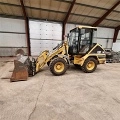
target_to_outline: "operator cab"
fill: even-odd
[[[69,48],[68,53],[72,55],[77,55],[78,54],[79,55],[80,54],[83,47],[87,45],[90,47],[92,45],[93,41],[93,36],[97,30],[95,27],[90,27],[80,26],[76,28],[71,30],[69,35],[69,39],[68,42]]]

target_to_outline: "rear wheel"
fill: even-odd
[[[87,58],[84,63],[82,67],[82,70],[87,73],[91,73],[95,71],[97,67],[97,60],[95,58],[91,57],[89,58]]]
[[[67,68],[67,62],[62,58],[58,58],[60,57],[56,58],[51,61],[49,67],[50,65],[50,70],[52,73],[53,74],[57,76],[62,75],[66,72]]]

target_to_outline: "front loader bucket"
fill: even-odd
[[[12,82],[24,80],[27,80],[28,76],[28,70],[26,66],[22,63],[20,61],[14,60],[14,66],[15,66],[11,77],[10,80]]]

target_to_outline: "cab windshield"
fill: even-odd
[[[74,54],[75,54],[79,53],[82,48],[86,45],[89,44],[87,45],[91,45],[93,41],[92,42],[94,33],[95,30],[91,28],[85,28],[79,29],[81,28],[76,28],[72,30],[71,29],[69,36],[68,45],[69,43],[70,52]]]
[[[69,46],[75,48],[73,49],[74,53],[76,53],[79,45],[78,46],[79,40],[79,31],[76,27],[75,29],[71,30],[69,38],[69,43],[68,41]]]

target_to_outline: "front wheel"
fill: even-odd
[[[53,74],[57,76],[62,75],[65,73],[68,67],[67,66],[67,62],[62,58],[61,58],[57,57],[59,58],[54,58],[50,63],[49,68],[50,66],[50,70],[52,73]]]
[[[48,61],[47,63],[48,67],[50,65],[50,61]]]
[[[87,73],[91,73],[95,71],[97,67],[97,60],[95,58],[91,57],[89,58],[87,58],[84,63],[82,67],[82,70]]]

